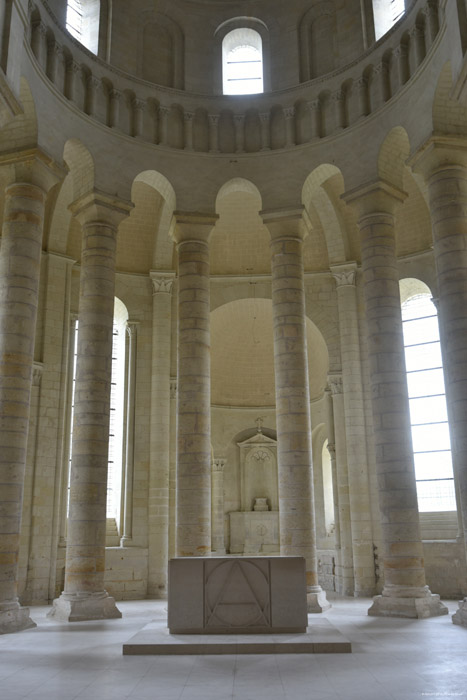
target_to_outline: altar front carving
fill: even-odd
[[[260,424],[257,434],[245,441],[238,443],[240,450],[240,475],[241,511],[229,512],[230,526],[230,553],[242,555],[262,554],[267,555],[280,553],[277,463],[277,442],[263,434]]]

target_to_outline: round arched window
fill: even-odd
[[[222,46],[223,62],[223,93],[229,95],[263,93],[263,73],[262,40],[260,34],[251,28],[237,28],[228,33],[224,38]]]

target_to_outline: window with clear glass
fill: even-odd
[[[373,0],[373,9],[375,32],[376,41],[389,31],[392,27],[405,13],[405,0]]]
[[[245,28],[241,28],[230,31],[224,38],[223,43],[223,93],[227,95],[254,94],[263,92],[263,73],[262,40],[260,34],[253,29]]]
[[[419,508],[420,512],[454,511],[456,507],[450,440],[438,322],[437,310],[429,294],[421,293],[409,297],[402,305],[402,314],[412,436]]]
[[[112,352],[111,388],[109,427],[109,438],[106,517],[114,519],[119,530],[121,515],[122,488],[123,474],[123,446],[124,424],[126,351],[126,329],[128,318],[128,313],[126,307],[119,299],[115,297]],[[79,321],[74,322],[73,357],[72,369],[73,373],[69,461],[69,471],[71,468],[74,406],[76,378]]]
[[[99,34],[100,8],[100,0],[67,0],[66,23],[66,28],[69,33],[88,49],[96,54],[98,50]]]

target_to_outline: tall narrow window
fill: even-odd
[[[80,41],[82,36],[82,25],[83,15],[81,3],[81,0],[68,0],[66,18],[66,28],[70,34]]]
[[[120,530],[123,472],[123,445],[124,423],[126,348],[126,327],[128,319],[128,313],[126,307],[119,299],[115,297],[113,332],[112,356],[111,391],[109,431],[109,444],[106,517],[114,519],[117,530]],[[74,334],[73,379],[70,442],[69,468],[71,468],[72,448],[73,415],[76,375],[79,324],[76,320],[74,327]]]
[[[453,474],[442,361],[439,334],[437,311],[430,294],[420,293],[409,297],[402,305],[403,328],[410,408],[411,424],[419,508],[420,512],[451,511],[456,509]]]
[[[373,9],[375,32],[375,38],[377,40],[390,30],[393,25],[405,14],[405,0],[373,0]]]
[[[263,93],[263,74],[262,41],[260,34],[253,29],[245,28],[239,28],[231,31],[224,38],[222,46],[223,60],[223,93],[229,95]]]
[[[67,31],[88,49],[96,54],[98,50],[100,9],[100,0],[67,0],[66,25]]]

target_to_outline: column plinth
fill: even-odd
[[[82,226],[82,247],[79,310],[79,325],[75,392],[69,513],[67,527],[67,543],[64,591],[54,604],[48,616],[71,622],[84,620],[117,618],[122,616],[113,598],[108,595],[104,587],[109,425],[112,357],[112,339],[114,304],[116,246],[118,225],[129,213],[131,205],[92,191],[69,207]]]
[[[312,613],[319,613],[331,607],[318,582],[312,460],[309,383],[306,338],[306,325],[302,249],[306,233],[301,210],[262,213],[263,220],[271,235],[272,275],[272,294],[274,337],[274,362],[275,374],[280,534],[281,555],[304,556],[306,564],[306,577],[308,609]]]
[[[384,586],[382,595],[376,596],[368,614],[374,616],[411,617],[416,618],[447,614],[447,608],[440,603],[439,596],[431,594],[425,583],[424,556],[420,532],[406,374],[394,225],[396,207],[405,199],[405,194],[387,182],[377,181],[345,195],[344,200],[356,207],[359,218],[364,295],[368,337],[367,341],[372,400],[374,440],[380,516],[384,554]]]

